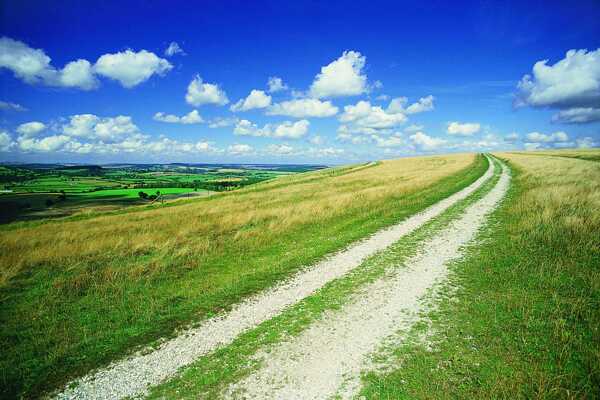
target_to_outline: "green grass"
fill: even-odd
[[[453,266],[449,286],[432,301],[438,305],[414,330],[408,344],[387,350],[392,372],[366,374],[361,395],[368,399],[451,399],[498,398],[517,399],[600,398],[600,234],[600,165],[592,162],[531,155],[507,155],[515,177],[507,198],[492,217],[492,222],[480,236],[481,244],[470,247],[465,258]]]
[[[434,219],[398,241],[388,248],[368,258],[358,267],[343,277],[332,281],[316,292],[278,315],[236,338],[231,344],[203,357],[183,370],[178,376],[152,389],[148,397],[152,399],[176,398],[183,399],[210,399],[219,398],[222,391],[229,384],[242,379],[260,366],[260,361],[252,356],[262,351],[267,351],[270,347],[299,334],[322,316],[324,312],[340,309],[361,288],[391,272],[396,268],[402,268],[405,261],[422,249],[424,241],[445,227],[448,223],[462,214],[467,207],[475,202],[491,190],[499,179],[500,169],[496,164],[494,177],[467,198],[459,202]]]
[[[239,241],[217,241],[218,252],[200,259],[195,255],[182,255],[178,252],[146,251],[83,257],[66,267],[61,261],[36,265],[12,279],[10,285],[1,289],[0,334],[2,348],[6,349],[0,363],[2,393],[9,397],[34,397],[94,368],[134,350],[136,345],[143,345],[173,333],[177,328],[213,315],[285,278],[302,266],[311,263],[324,255],[374,231],[417,212],[472,183],[486,170],[487,162],[480,155],[472,165],[453,175],[440,180],[434,185],[418,192],[391,198],[382,209],[370,207],[345,214],[339,220],[291,226],[285,235],[270,243],[250,242],[241,247]],[[226,197],[234,201],[244,198],[242,192],[234,192]],[[135,226],[151,229],[142,218]],[[141,214],[133,213],[122,216],[130,221]],[[260,190],[266,190],[272,184],[263,184]],[[50,229],[55,223],[38,227]],[[255,189],[249,188],[246,192],[255,193]],[[208,200],[205,205],[218,204]],[[111,236],[122,234],[116,230]],[[5,231],[9,236],[16,231]],[[312,196],[302,191],[302,196]],[[136,276],[125,279],[120,276]]]

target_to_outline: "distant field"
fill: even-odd
[[[26,219],[39,219],[70,215],[78,213],[120,209],[125,206],[146,204],[152,201],[152,198],[140,198],[139,192],[145,192],[148,196],[155,195],[158,190],[163,196],[162,201],[183,197],[184,192],[191,196],[204,196],[211,193],[233,190],[282,176],[321,168],[321,166],[233,166],[205,165],[201,166],[173,164],[165,165],[148,165],[101,166],[70,166],[50,165],[0,166],[0,223]]]
[[[336,168],[282,177],[202,199],[171,203],[151,209],[134,209],[114,215],[107,214],[81,219],[54,220],[43,223],[24,222],[0,229],[0,287],[1,304],[0,341],[6,350],[0,362],[0,385],[8,397],[31,397],[66,382],[69,378],[87,371],[159,338],[172,334],[175,329],[218,313],[247,296],[265,289],[326,254],[423,209],[472,183],[488,168],[484,156],[466,155],[449,156],[412,158]]]

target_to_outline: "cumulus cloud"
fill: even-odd
[[[252,110],[253,109],[260,109],[268,107],[271,103],[271,96],[266,94],[263,90],[252,90],[248,96],[244,99],[240,99],[237,103],[233,104],[230,108],[231,111],[235,112]]]
[[[47,56],[42,49],[34,49],[22,42],[5,37],[0,38],[0,68],[5,68],[11,70],[16,77],[29,84],[41,84],[49,86],[68,87],[78,88],[84,90],[90,90],[98,87],[98,82],[94,75],[92,65],[86,60],[80,59],[69,63],[61,70],[56,69],[51,63],[51,58]]]
[[[321,145],[324,143],[324,139],[321,136],[317,135],[313,135],[309,140],[310,143],[314,145]]]
[[[291,146],[284,144],[272,144],[268,146],[267,147],[267,151],[272,154],[279,155],[289,155],[293,153],[295,149]]]
[[[2,130],[1,132],[0,130],[0,151],[5,152],[9,151],[13,146],[14,143],[8,133],[8,132]]]
[[[102,118],[92,114],[71,115],[70,121],[62,126],[62,133],[70,137],[74,137],[99,140],[107,142],[115,142],[132,135],[141,135],[139,128],[133,122],[130,116],[126,116],[108,117]]]
[[[406,114],[413,114],[430,111],[434,110],[434,96],[431,95],[421,98],[416,102],[412,104],[407,107],[405,107],[409,100],[405,97],[400,97],[392,99],[389,104],[387,108],[387,112],[395,114],[399,113]]]
[[[351,132],[358,133],[372,134],[378,132],[376,130],[392,128],[405,122],[408,118],[402,113],[391,113],[378,106],[373,106],[367,101],[361,100],[355,105],[351,105],[345,106],[343,114],[339,117],[339,121],[349,125],[346,129]]]
[[[197,74],[188,86],[185,98],[187,103],[194,106],[198,106],[208,104],[224,105],[229,103],[226,93],[216,84],[207,83],[203,83],[202,78]]]
[[[199,114],[197,110],[194,110],[180,117],[172,114],[166,114],[162,112],[157,112],[152,118],[157,121],[169,123],[192,124],[196,124],[204,122],[203,118]]]
[[[462,123],[454,121],[455,122],[447,122],[447,133],[451,135],[464,136],[471,136],[476,133],[480,131],[481,127],[479,123]]]
[[[136,53],[131,50],[127,50],[123,52],[102,55],[97,61],[94,67],[95,72],[100,75],[119,81],[121,85],[127,88],[133,87],[147,80],[153,75],[163,75],[172,69],[172,65],[165,59],[160,58],[154,53],[143,50]]]
[[[268,91],[272,93],[278,92],[280,91],[287,90],[288,86],[285,84],[281,78],[274,76],[268,78]]]
[[[177,54],[186,55],[186,54],[183,50],[179,45],[179,44],[175,42],[171,42],[167,48],[164,52],[165,56],[170,57],[171,57]]]
[[[332,101],[322,101],[318,99],[306,98],[304,99],[297,99],[273,104],[267,111],[267,115],[278,115],[299,118],[318,117],[316,118],[329,117],[338,113],[339,109],[330,102]]]
[[[447,143],[445,140],[437,138],[432,137],[428,135],[423,132],[417,132],[409,137],[412,143],[420,149],[424,151],[431,151],[435,150],[439,148]]]
[[[377,147],[389,148],[392,147],[399,147],[405,145],[405,142],[400,133],[395,133],[387,137],[373,136]]]
[[[10,102],[0,101],[0,110],[4,111],[8,111],[23,112],[28,110],[24,107],[19,104]]]
[[[256,124],[244,119],[239,121],[234,129],[234,134],[239,135],[246,136],[265,137],[282,138],[297,139],[302,137],[307,134],[308,130],[310,124],[308,120],[300,120],[295,122],[287,121],[277,124],[266,124],[263,128],[259,128]]]
[[[525,75],[518,84],[518,91],[515,103],[517,107],[528,106],[553,108],[563,110],[553,117],[554,122],[575,123],[585,123],[599,120],[600,108],[600,48],[594,51],[580,50],[569,50],[564,58],[552,65],[548,65],[548,60],[539,61],[534,64],[531,75]]]
[[[362,73],[366,62],[366,58],[356,51],[345,51],[340,58],[321,68],[321,72],[317,74],[309,90],[311,96],[316,98],[349,96],[358,95],[367,92],[367,76]]]
[[[568,135],[563,131],[559,131],[551,134],[545,134],[537,132],[531,132],[526,135],[527,140],[531,142],[541,143],[562,142],[567,142],[569,139]]]
[[[325,157],[337,157],[341,156],[345,154],[345,151],[346,150],[332,147],[322,148],[314,148],[310,147],[305,153],[309,156],[322,158]]]
[[[235,117],[216,117],[212,119],[211,119],[208,126],[213,129],[227,127],[235,125],[239,122],[239,119]]]
[[[421,131],[425,128],[424,127],[423,125],[413,124],[409,126],[405,128],[404,127],[404,132],[411,133],[419,131]]]
[[[589,137],[584,137],[576,139],[576,141],[577,147],[582,148],[586,148],[599,147],[600,143],[596,142],[594,138],[587,136]]]
[[[515,132],[509,134],[504,137],[504,141],[509,143],[513,143],[519,140],[519,135]]]
[[[245,144],[233,144],[228,147],[228,153],[232,155],[244,155],[252,153],[254,150],[252,146]]]
[[[20,149],[25,152],[49,152],[58,150],[70,141],[70,137],[65,135],[54,135],[39,139],[27,137],[19,137],[17,140]]]
[[[46,125],[44,123],[36,121],[31,121],[33,122],[24,123],[18,126],[16,130],[21,136],[26,137],[31,137],[35,136],[46,129]]]
[[[552,121],[555,122],[571,124],[579,124],[592,122],[596,121],[600,121],[600,108],[584,107],[576,107],[561,111],[552,117]]]

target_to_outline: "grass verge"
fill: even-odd
[[[479,235],[483,244],[470,247],[465,258],[453,266],[448,290],[439,294],[435,301],[438,305],[412,333],[413,341],[392,350],[394,370],[383,373],[369,373],[364,378],[365,386],[361,394],[368,399],[434,398],[439,399],[474,398],[548,399],[561,398],[598,398],[600,385],[600,185],[600,164],[593,162],[573,159],[520,154],[501,154],[510,164],[513,171],[513,183],[505,201],[492,217],[492,223]]]

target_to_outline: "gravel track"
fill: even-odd
[[[197,327],[182,331],[176,337],[165,342],[155,350],[140,352],[72,382],[61,392],[54,396],[58,399],[119,399],[129,396],[136,396],[144,394],[150,386],[155,385],[172,376],[181,368],[219,347],[229,344],[242,333],[275,316],[287,307],[294,304],[315,292],[329,282],[342,276],[358,266],[367,258],[375,253],[384,249],[442,213],[454,204],[470,195],[493,175],[493,164],[491,160],[488,170],[476,181],[464,189],[446,198],[397,224],[379,231],[366,239],[361,240],[309,267],[303,269],[291,278],[265,291],[242,302],[223,315],[206,320]]]
[[[225,398],[248,399],[322,399],[337,395],[344,399],[354,397],[360,389],[360,373],[367,368],[370,356],[383,342],[401,329],[410,327],[423,307],[422,299],[428,291],[447,276],[447,264],[460,257],[463,246],[473,240],[489,214],[503,198],[509,186],[510,178],[507,168],[503,166],[502,174],[494,188],[483,197],[468,207],[462,215],[424,243],[423,250],[405,262],[406,268],[396,268],[393,273],[366,286],[348,303],[339,310],[330,312],[297,337],[277,345],[257,357],[263,361],[261,368],[243,380],[228,387],[223,393]]]

